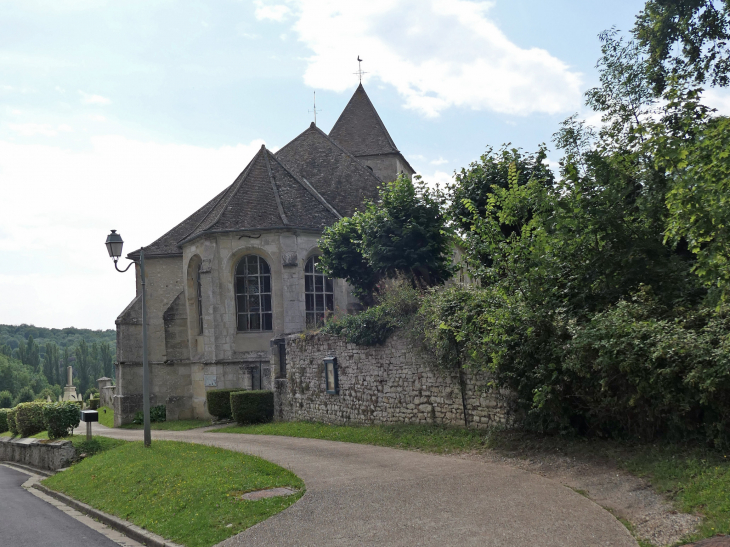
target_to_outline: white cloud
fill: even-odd
[[[93,121],[99,122],[103,122],[107,120],[107,119],[105,116],[101,115],[90,115],[89,118]]]
[[[712,88],[703,92],[703,103],[710,107],[717,109],[718,114],[726,116],[730,116],[730,92],[724,89],[722,90]]]
[[[431,173],[424,173],[422,172],[418,173],[422,178],[422,179],[429,187],[433,188],[438,185],[441,190],[444,190],[447,184],[450,184],[454,182],[454,175],[455,174],[437,170]]]
[[[70,151],[56,146],[23,145],[0,140],[0,177],[2,181],[4,210],[0,220],[0,292],[0,323],[17,324],[23,322],[55,327],[70,326],[113,329],[115,318],[134,296],[133,274],[122,276],[115,272],[102,244],[110,228],[118,229],[125,239],[125,253],[151,242],[191,214],[233,181],[262,145],[261,140],[216,149],[174,144],[135,141],[117,135],[91,138],[87,151]]]
[[[256,6],[255,17],[260,20],[267,20],[282,21],[285,17],[291,13],[290,8],[285,5],[279,4],[272,5],[264,3],[262,0],[255,0],[254,5]]]
[[[56,136],[60,132],[69,132],[73,130],[69,125],[63,124],[55,127],[49,124],[42,124],[30,123],[20,124],[8,123],[9,128],[22,136],[32,136],[36,135],[49,136]]]
[[[79,91],[82,97],[82,102],[86,104],[91,104],[106,105],[111,103],[111,99],[95,94],[90,94],[80,90]]]
[[[298,37],[313,53],[308,59],[304,80],[307,85],[341,92],[353,88],[357,54],[364,59],[365,80],[375,78],[394,87],[405,100],[405,106],[429,116],[436,116],[446,108],[459,107],[521,115],[538,112],[551,114],[576,110],[581,105],[581,75],[545,50],[537,48],[524,49],[511,42],[487,15],[492,3],[463,0],[370,0],[366,2],[343,2],[339,0],[287,0],[296,19],[292,27]],[[260,4],[259,9],[279,9],[283,6]]]
[[[440,159],[430,161],[430,164],[435,165],[442,165],[448,163],[448,160],[445,159],[441,157],[438,158]]]

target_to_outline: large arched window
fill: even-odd
[[[273,331],[272,322],[271,289],[271,276],[270,267],[264,259],[255,255],[246,255],[237,263],[235,285],[237,308],[237,331]]]
[[[306,324],[307,328],[317,328],[323,325],[327,317],[333,313],[334,307],[333,280],[325,275],[319,268],[319,257],[311,257],[307,262],[305,268],[305,292],[306,314]]]
[[[196,279],[197,301],[198,323],[198,334],[201,335],[203,334],[203,321],[202,298],[202,293],[201,272],[202,264],[197,267],[196,273]]]

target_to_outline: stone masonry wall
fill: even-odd
[[[439,370],[406,339],[396,336],[392,337],[382,346],[368,347],[347,343],[344,339],[328,335],[290,335],[286,341],[287,380],[275,380],[274,390],[275,396],[276,418],[280,420],[300,420],[342,424],[350,422],[361,423],[433,423],[480,428],[486,428],[497,425],[510,426],[513,421],[509,393],[488,389],[489,375],[482,372],[476,373],[464,372],[462,377],[465,388],[463,396],[458,372]],[[339,394],[326,394],[324,357],[337,356],[339,379]]]

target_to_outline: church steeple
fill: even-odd
[[[415,171],[399,151],[363,87],[361,82],[329,134],[332,139],[371,169],[383,181],[393,181],[401,172],[411,176]]]

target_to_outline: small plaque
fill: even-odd
[[[297,253],[294,252],[282,253],[282,266],[295,267],[298,265],[298,260]]]
[[[217,385],[217,376],[215,375],[204,375],[204,383],[205,387],[216,387]]]

